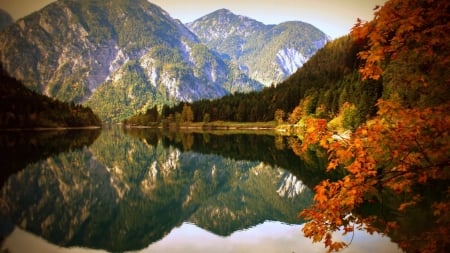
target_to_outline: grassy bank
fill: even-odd
[[[198,124],[202,129],[223,130],[237,130],[241,129],[250,130],[260,130],[275,129],[276,125],[277,124],[273,121],[267,122],[232,122],[218,121],[214,121],[216,122],[200,123],[192,123],[186,126],[187,127],[191,127],[190,125]]]
[[[179,123],[180,124],[173,123],[167,124],[157,123],[146,125],[125,125],[126,128],[155,128],[166,129],[170,131],[197,132],[213,132],[216,134],[236,134],[240,133],[255,134],[272,134],[290,136],[294,135],[298,136],[303,134],[304,128],[298,125],[286,124],[277,125],[276,121],[262,122],[240,122],[218,121],[203,123],[205,122],[201,122]]]
[[[215,130],[234,130],[238,129],[257,130],[262,130],[275,129],[277,124],[273,121],[267,122],[234,122],[216,121],[214,122],[206,122],[208,123],[201,122],[197,122],[173,123],[166,124],[158,123],[146,125],[126,125],[126,127],[131,128],[158,128],[179,129],[192,129]]]

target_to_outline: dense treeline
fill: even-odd
[[[310,115],[330,119],[335,118],[343,107],[348,108],[350,104],[354,110],[351,124],[347,127],[353,128],[366,120],[368,116],[373,116],[376,112],[375,104],[382,92],[381,80],[376,81],[370,80],[362,81],[358,72],[358,61],[357,54],[361,49],[348,35],[329,43],[315,54],[307,63],[288,79],[276,86],[267,87],[260,92],[253,92],[244,94],[240,93],[231,94],[217,100],[200,100],[187,105],[192,109],[194,122],[215,121],[235,121],[246,122],[269,121],[275,120],[275,114],[281,112],[281,120],[287,120],[296,107],[302,106],[303,116]],[[173,107],[163,107],[160,118],[170,118],[182,113],[187,103],[181,103]],[[125,123],[148,125],[145,114],[141,114],[129,119]]]
[[[71,127],[94,126],[100,126],[102,121],[94,114],[90,108],[72,103],[65,103],[37,93],[26,88],[22,83],[8,75],[0,65],[0,129],[15,128],[57,127]]]

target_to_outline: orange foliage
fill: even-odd
[[[325,180],[316,186],[313,206],[301,212],[301,216],[308,220],[303,229],[305,236],[312,238],[314,242],[322,241],[330,251],[335,251],[347,246],[342,242],[333,242],[332,233],[341,229],[345,233],[351,232],[355,229],[365,229],[370,232],[378,231],[370,224],[377,218],[358,216],[354,210],[369,198],[377,195],[380,189],[388,189],[404,197],[398,208],[399,213],[422,202],[424,197],[414,191],[415,187],[433,182],[450,182],[450,103],[448,98],[438,103],[432,101],[420,107],[404,106],[400,101],[389,98],[378,102],[378,116],[356,130],[349,139],[333,140],[333,135],[326,128],[326,124],[321,120],[308,119],[302,149],[306,149],[308,145],[318,143],[329,151],[328,171],[341,167],[345,168],[347,174],[339,180],[332,182]],[[394,61],[408,62],[411,55],[415,55],[414,71],[399,74],[397,86],[414,90],[418,86],[410,86],[411,81],[418,82],[422,86],[448,92],[448,75],[440,76],[436,73],[448,72],[450,38],[449,20],[450,14],[450,1],[416,0],[390,0],[382,7],[377,9],[374,20],[366,23],[359,21],[352,30],[352,35],[357,43],[366,43],[366,49],[360,52],[359,56],[363,63],[360,71],[363,78],[378,79],[383,76],[385,69]],[[419,238],[410,238],[410,240],[423,240],[428,242],[420,245],[419,252],[443,252],[450,246],[450,186],[443,198],[431,205],[435,219],[433,229],[426,232]],[[395,222],[386,222],[384,233],[397,229],[399,225]],[[404,241],[399,244],[405,250],[413,250],[411,241]]]
[[[367,41],[367,49],[359,53],[359,57],[365,62],[360,71],[364,79],[366,78],[379,79],[382,73],[382,70],[390,60],[401,58],[414,52],[415,54],[420,55],[423,60],[440,66],[447,67],[450,62],[450,58],[448,54],[449,46],[450,27],[448,23],[450,15],[450,1],[442,0],[389,0],[385,5],[380,8],[376,7],[375,18],[369,23],[358,20],[351,33],[352,37],[357,41]],[[435,59],[439,56],[439,60]]]
[[[306,111],[307,104],[310,103],[311,98],[309,97],[305,97],[307,98],[302,99],[298,106],[296,106],[288,118],[288,122],[291,124],[296,124],[302,117],[306,116],[307,112]]]
[[[327,128],[326,130],[327,121],[324,119],[307,118],[305,121],[305,125],[304,138],[303,143],[315,143],[319,142],[322,144],[327,144],[319,141],[321,141],[327,134]],[[302,145],[303,147],[303,151],[305,151],[307,147],[307,145]]]
[[[360,127],[355,131],[350,139],[342,141],[332,141],[330,133],[324,134],[323,129],[319,128],[319,134],[313,134],[311,138],[304,138],[309,142],[302,142],[306,146],[312,143],[328,142],[329,160],[328,170],[332,170],[339,164],[344,166],[348,174],[336,182],[323,181],[315,187],[314,206],[301,212],[301,216],[310,221],[304,227],[305,236],[310,237],[315,241],[324,241],[325,245],[331,250],[330,236],[332,232],[342,229],[346,232],[352,231],[355,225],[360,228],[368,228],[371,218],[358,217],[352,211],[365,201],[365,197],[377,192],[379,187],[389,188],[398,194],[410,193],[416,184],[425,184],[430,180],[450,180],[450,116],[446,114],[450,109],[450,104],[424,109],[401,109],[397,105],[387,101],[379,101],[379,116],[367,125]],[[449,209],[450,201],[447,199],[441,202],[433,204],[434,213],[438,218],[436,228],[441,229],[449,225],[450,217]],[[405,199],[397,211],[402,211],[411,206],[421,202],[421,196],[415,195],[409,199]],[[447,246],[450,242],[447,234],[435,233],[432,238],[445,242]],[[396,224],[390,224],[387,229],[394,228]],[[310,126],[321,126],[321,122]],[[319,136],[323,139],[318,140]]]

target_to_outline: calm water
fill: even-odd
[[[298,212],[310,205],[313,194],[311,188],[326,176],[322,169],[326,160],[312,150],[299,158],[290,148],[296,140],[282,137],[246,134],[232,135],[172,133],[163,134],[154,130],[123,130],[118,128],[100,130],[32,133],[0,133],[0,146],[2,170],[0,201],[0,234],[3,239],[1,249],[11,252],[127,252],[325,252],[321,244],[312,244],[310,240],[303,238],[301,230],[303,221],[297,217]],[[388,237],[357,232],[350,247],[343,252],[398,252],[397,246]]]

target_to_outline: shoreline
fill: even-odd
[[[156,123],[151,125],[123,125],[124,128],[129,129],[155,129],[172,131],[203,132],[217,132],[235,132],[258,133],[267,133],[279,135],[288,136],[301,135],[304,130],[303,127],[290,124],[278,124],[274,121],[264,122],[234,122],[218,121],[216,122],[210,122],[206,123],[200,122],[185,123],[177,125],[178,124],[173,123],[166,125]]]
[[[123,127],[127,128],[131,128],[140,129],[138,128],[147,129],[151,129],[149,128],[158,129],[166,129],[175,130],[182,129],[180,130],[187,129],[191,129],[214,130],[276,130],[277,126],[274,122],[270,121],[271,122],[232,122],[219,121],[215,122],[210,122],[206,123],[200,122],[182,123],[177,125],[176,123],[172,123],[167,125],[160,124],[146,125],[123,125]]]
[[[101,126],[85,126],[81,127],[45,127],[25,128],[16,128],[0,129],[0,132],[14,132],[33,131],[55,131],[74,130],[89,130],[100,129],[103,127]]]

